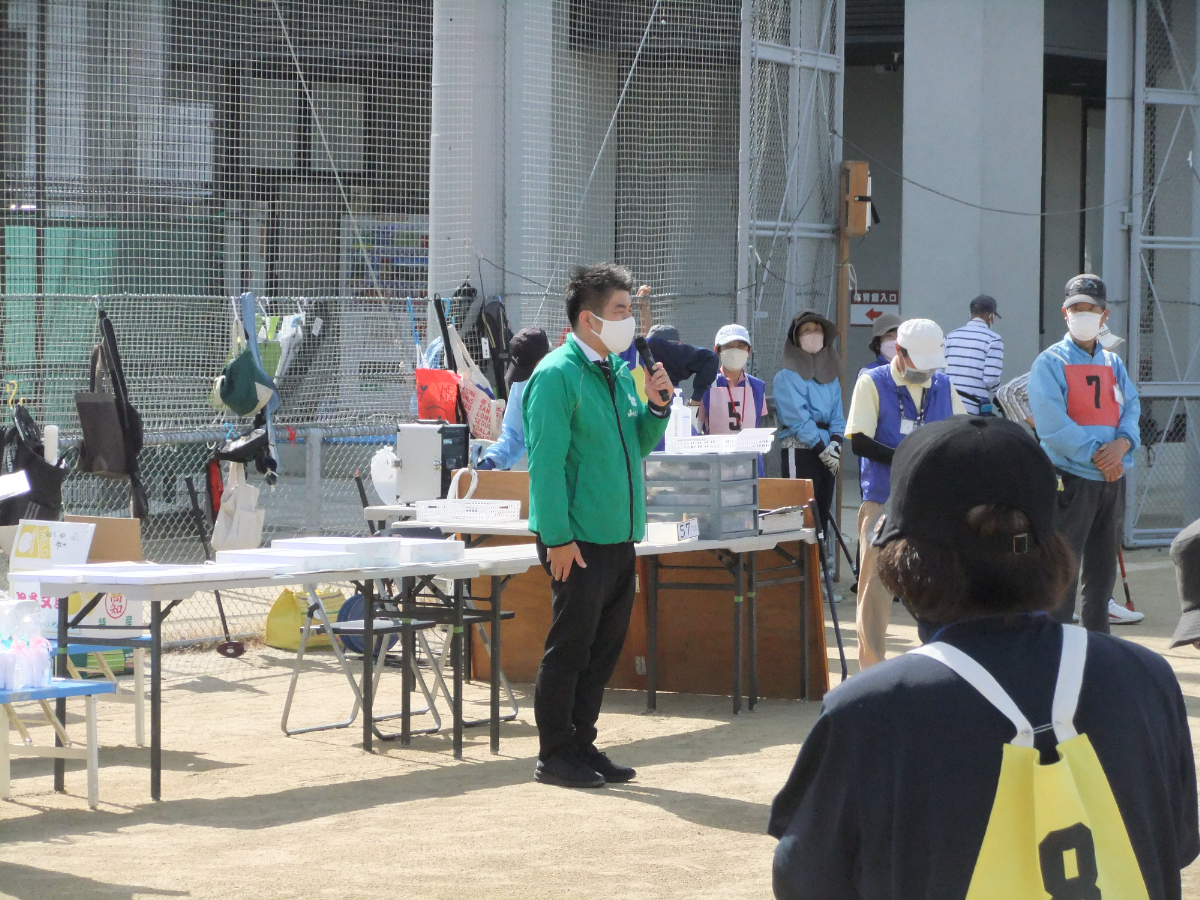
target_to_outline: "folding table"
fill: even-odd
[[[748,708],[754,710],[758,699],[757,607],[756,602],[757,587],[799,583],[801,634],[800,660],[805,698],[811,696],[808,667],[807,609],[812,599],[808,596],[806,562],[803,554],[792,557],[778,545],[795,541],[815,543],[815,528],[803,528],[798,530],[719,540],[660,543],[641,542],[635,545],[635,554],[648,560],[647,601],[647,710],[656,710],[658,677],[658,591],[663,590],[732,590],[734,605],[732,704],[735,716],[741,712],[743,691],[742,672],[744,620],[743,601],[747,601],[749,625],[748,658]],[[703,569],[685,566],[664,566],[659,560],[660,556],[700,551],[711,552],[732,576],[732,581],[712,583],[661,583],[658,576],[661,570]],[[421,522],[421,526],[461,535],[470,548],[486,538],[496,536],[533,537],[526,520],[499,523]],[[797,574],[781,575],[760,583],[756,553],[763,550],[775,550],[787,563],[762,574],[773,574],[794,568]],[[402,515],[403,507],[368,506],[365,514],[379,518]],[[514,552],[513,546],[486,548],[502,554]]]

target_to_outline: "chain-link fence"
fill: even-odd
[[[1140,69],[1135,73],[1135,114],[1132,254],[1129,365],[1142,399],[1141,434],[1144,447],[1130,476],[1125,539],[1130,545],[1165,544],[1200,514],[1200,404],[1200,185],[1194,167],[1194,156],[1200,149],[1200,110],[1179,99],[1196,92],[1200,42],[1197,38],[1198,10],[1194,1],[1146,0],[1139,4]]]
[[[361,472],[370,503],[379,503],[369,476],[371,458],[380,448],[394,443],[395,431],[380,434],[377,426],[322,429],[312,428],[287,432],[279,444],[279,474],[275,485],[260,484],[260,504],[265,512],[263,541],[309,534],[365,535],[368,530],[354,475]],[[215,446],[226,439],[222,430],[151,435],[140,457],[151,513],[141,524],[144,557],[157,562],[200,562],[205,557],[192,515],[185,478],[192,477],[203,507],[206,503],[206,469]],[[94,516],[128,516],[128,481],[74,473],[63,484],[65,513]],[[219,635],[219,621],[212,596],[200,594],[168,619],[164,634],[166,641],[194,640]],[[222,596],[232,632],[260,634],[274,594],[266,591],[238,591]],[[77,451],[72,446],[64,456],[73,470]]]

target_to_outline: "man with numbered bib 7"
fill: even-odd
[[[900,444],[893,461],[891,494],[873,537],[881,577],[931,636],[927,644],[851,678],[826,695],[821,715],[803,746],[789,780],[772,805],[769,832],[780,840],[774,859],[774,895],[782,900],[1174,900],[1181,897],[1181,870],[1200,855],[1195,768],[1186,707],[1173,670],[1161,656],[1139,645],[1056,621],[1050,616],[1073,572],[1072,552],[1054,526],[1057,474],[1034,438],[1018,423],[991,417],[958,417],[926,426]]]
[[[1053,615],[1061,622],[1071,623],[1076,607],[1076,579],[1082,574],[1082,605],[1079,622],[1089,630],[1109,632],[1110,614],[1120,617],[1125,611],[1110,603],[1116,578],[1117,554],[1125,503],[1125,470],[1132,467],[1140,441],[1140,400],[1121,358],[1101,346],[1098,336],[1108,317],[1105,284],[1097,275],[1078,275],[1066,283],[1063,311],[1069,334],[1037,356],[1028,379],[1029,403],[1042,445],[1057,471],[1058,528],[1080,563]]]

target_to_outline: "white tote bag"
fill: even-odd
[[[245,480],[244,464],[230,463],[229,471],[210,543],[215,550],[237,550],[258,548],[261,542],[265,511],[258,507],[259,489],[252,486]]]

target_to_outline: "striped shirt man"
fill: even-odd
[[[1003,363],[1003,342],[1001,336],[992,330],[983,318],[976,316],[962,327],[951,332],[946,336],[944,353],[948,364],[946,371],[960,396],[968,414],[978,415],[982,404],[990,405],[993,392],[1000,386]]]

